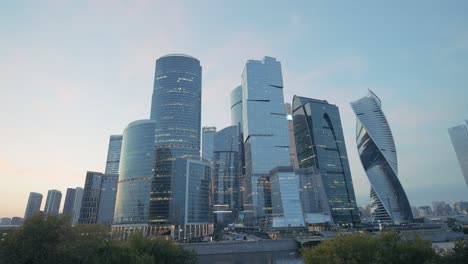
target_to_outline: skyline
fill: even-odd
[[[0,143],[2,150],[0,154],[0,217],[24,216],[29,192],[40,192],[45,196],[47,190],[57,189],[65,193],[66,188],[84,186],[86,171],[104,171],[109,136],[121,133],[131,121],[149,118],[155,60],[169,53],[186,53],[199,59],[203,68],[202,97],[202,126],[215,126],[220,130],[230,125],[229,94],[239,84],[242,70],[248,59],[257,60],[270,55],[281,62],[283,70],[285,102],[291,103],[293,94],[324,100],[339,107],[342,120],[350,166],[358,205],[369,203],[369,183],[360,163],[355,143],[355,118],[349,103],[361,97],[370,88],[378,94],[393,132],[398,155],[399,177],[412,205],[424,205],[436,200],[455,201],[468,199],[468,193],[446,129],[468,118],[468,90],[464,86],[468,80],[468,31],[464,28],[468,21],[463,12],[468,3],[454,1],[441,6],[434,2],[400,3],[399,16],[395,17],[385,9],[396,10],[398,3],[375,4],[368,2],[361,7],[346,3],[324,5],[318,2],[286,7],[272,2],[269,11],[282,14],[272,23],[270,14],[262,13],[262,3],[199,3],[200,16],[192,15],[193,3],[168,3],[162,11],[156,3],[141,3],[137,6],[129,3],[117,3],[107,10],[109,3],[104,2],[83,4],[55,3],[55,8],[35,10],[33,2],[22,8],[21,3],[8,3],[0,12],[3,22],[0,31],[7,41],[0,43],[0,117],[2,121]],[[218,14],[220,9],[232,12]],[[165,13],[177,14],[173,18]],[[245,9],[247,13],[237,17]]]

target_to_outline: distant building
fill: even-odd
[[[6,217],[2,218],[0,220],[0,225],[11,225],[11,220],[13,219]]]
[[[81,206],[83,198],[83,188],[79,187],[76,187],[75,192],[75,198],[73,210],[72,224],[75,225],[79,222],[78,221],[80,214]]]
[[[63,215],[67,217],[70,217],[70,221],[72,221],[73,214],[74,210],[74,206],[76,194],[76,189],[72,188],[67,188],[67,190],[64,205],[62,212]]]
[[[332,218],[335,224],[355,224],[360,222],[346,148],[338,106],[330,104],[326,101],[297,96],[293,96],[293,112],[294,132],[298,162],[300,168],[314,168],[321,171],[324,190],[327,196]]]
[[[11,221],[11,225],[18,226],[20,226],[22,224],[23,220],[23,218],[19,217],[12,217]]]
[[[119,172],[119,167],[121,151],[122,143],[122,135],[111,135],[109,141],[107,157],[106,163],[105,174],[109,175],[112,174],[118,174]]]
[[[116,190],[118,175],[107,175],[97,172],[88,171],[86,177],[80,214],[78,221],[79,224],[103,224],[108,225],[112,224],[112,221],[114,213]]]
[[[418,206],[419,216],[422,217],[426,217],[424,218],[432,217],[433,215],[433,214],[432,210],[430,206],[420,206],[419,208]]]
[[[455,203],[454,204],[454,210],[459,213],[468,214],[468,202],[464,201],[460,201]]]
[[[418,208],[414,206],[411,206],[412,213],[414,218],[421,218]]]
[[[45,206],[44,209],[45,214],[49,214],[58,215],[59,213],[62,195],[63,194],[59,191],[54,189],[53,190],[49,190],[48,193]]]
[[[452,214],[453,212],[453,210],[450,205],[446,204],[444,201],[434,201],[432,202],[433,212],[434,216],[448,216]]]
[[[26,219],[39,212],[40,211],[43,195],[39,193],[33,192],[32,191],[29,195],[28,201],[25,212],[24,219]]]
[[[356,116],[356,142],[360,159],[371,185],[370,197],[371,199],[371,208],[374,221],[389,222],[397,224],[413,221],[413,216],[409,202],[403,187],[398,178],[398,166],[396,149],[394,139],[387,120],[382,110],[381,101],[370,89],[368,95],[358,100],[351,102],[351,106]]]
[[[211,162],[213,158],[214,136],[215,138],[216,131],[216,127],[203,127],[202,130],[202,158]]]
[[[237,126],[230,126],[221,130],[216,133],[214,139],[213,158],[212,162],[213,172],[213,207],[215,224],[220,225],[226,225],[237,222],[239,212],[241,207],[240,204],[240,189],[239,152],[239,135]]]
[[[468,128],[465,124],[453,127],[448,129],[452,144],[456,154],[463,175],[467,186],[468,186]]]

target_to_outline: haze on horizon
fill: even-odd
[[[0,217],[23,216],[29,192],[34,191],[44,194],[43,205],[49,189],[61,189],[64,201],[67,187],[83,186],[87,170],[104,171],[108,140],[111,134],[120,134],[131,121],[149,118],[155,61],[158,57],[171,53],[184,53],[199,58],[203,68],[202,126],[216,126],[219,130],[230,125],[229,93],[240,83],[240,77],[246,61],[271,56],[282,62],[286,102],[290,102],[294,94],[328,101],[339,106],[345,135],[348,154],[358,205],[369,203],[369,183],[359,160],[355,143],[355,118],[349,103],[366,95],[369,88],[382,99],[382,107],[391,127],[397,148],[400,180],[412,205],[427,205],[436,200],[455,201],[468,199],[468,192],[446,129],[468,119],[468,21],[466,1],[393,1],[389,2],[301,1],[287,4],[283,1],[85,1],[77,2],[51,1],[5,1],[0,7],[0,132]]]

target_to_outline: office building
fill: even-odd
[[[48,193],[44,209],[44,213],[58,215],[59,212],[62,195],[62,194],[60,191],[56,190],[52,189],[54,190],[49,190]]]
[[[239,149],[239,135],[237,126],[229,126],[217,132],[214,138],[214,144],[212,165],[213,169],[213,205],[215,224],[222,226],[225,226],[236,222],[237,220],[240,209],[240,196]]]
[[[4,217],[0,219],[0,225],[11,225],[11,220],[13,219],[6,217]]]
[[[433,212],[430,206],[420,206],[419,208],[418,206],[419,215],[420,217],[424,217],[426,218],[431,217],[433,216]]]
[[[109,141],[107,157],[106,163],[105,174],[118,174],[119,170],[119,165],[121,152],[122,142],[122,135],[111,135]]]
[[[155,161],[150,198],[149,225],[170,225],[170,207],[173,172],[172,165],[175,158],[186,156],[200,157],[201,110],[201,90],[202,68],[199,60],[191,56],[179,54],[171,54],[159,58],[156,63],[154,86],[152,101],[151,120],[155,120]]]
[[[116,175],[108,175],[98,172],[88,171],[86,177],[85,184],[79,218],[78,221],[79,224],[100,224],[111,225],[113,219],[118,176]]]
[[[292,167],[296,169],[297,168],[299,168],[299,164],[298,164],[296,148],[294,132],[294,126],[292,112],[292,108],[291,104],[287,103],[286,102],[285,107],[285,108],[287,116],[289,133],[290,153],[290,158]]]
[[[293,115],[294,131],[298,163],[300,168],[314,168],[320,171],[332,218],[334,223],[344,225],[351,224],[355,224],[360,222],[350,170],[338,106],[327,103],[327,101],[308,98],[298,96],[294,96],[293,101]]]
[[[62,212],[62,214],[68,217],[72,218],[73,216],[75,199],[76,195],[76,189],[71,188],[67,188],[67,190],[64,205]]]
[[[211,162],[213,158],[214,136],[215,138],[216,131],[216,127],[203,127],[202,130],[202,158]]]
[[[123,134],[122,148],[120,166],[120,171],[114,217],[113,231],[121,231],[126,228],[130,227],[146,225],[148,221],[151,184],[153,175],[154,155],[154,142],[155,120],[139,120],[130,123],[126,128]]]
[[[11,221],[11,225],[18,226],[20,226],[22,224],[23,220],[23,218],[19,217],[12,217]]]
[[[468,188],[468,128],[465,124],[453,127],[448,129],[452,144],[456,154],[459,164],[467,186]]]
[[[248,224],[262,226],[268,225],[267,219],[271,213],[271,199],[269,174],[271,170],[278,167],[291,165],[289,147],[289,133],[284,104],[283,89],[283,82],[281,70],[281,63],[272,57],[264,57],[263,60],[249,60],[246,64],[242,74],[242,122],[245,157],[245,181],[244,214]]]
[[[73,210],[72,224],[74,225],[78,224],[78,220],[80,215],[81,206],[83,198],[83,188],[79,187],[76,187],[75,190],[75,198]]]
[[[396,148],[392,134],[387,120],[382,110],[381,101],[370,89],[368,95],[351,103],[351,106],[357,118],[356,133],[357,131],[356,140],[358,151],[361,161],[370,183],[371,187],[370,195],[372,216],[374,221],[387,222],[391,222],[398,224],[412,221],[413,217],[410,205],[405,192],[398,178],[398,168]]]
[[[43,195],[39,193],[34,192],[30,192],[26,209],[24,217],[24,219],[26,219],[39,212],[41,207]]]

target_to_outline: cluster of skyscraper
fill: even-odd
[[[284,102],[281,63],[272,57],[247,61],[241,76],[240,85],[231,92],[231,126],[218,130],[214,127],[201,128],[202,68],[197,58],[180,54],[172,54],[159,58],[156,63],[150,119],[134,121],[127,126],[122,135],[111,135],[105,173],[87,172],[83,195],[79,205],[71,196],[79,190],[67,192],[64,213],[76,215],[80,224],[111,224],[115,235],[123,238],[131,232],[142,232],[146,235],[169,235],[176,239],[184,239],[211,234],[215,225],[240,224],[265,228],[302,227],[318,224],[352,225],[360,222],[338,107],[323,100],[294,96],[292,105]],[[409,203],[397,177],[396,151],[388,124],[380,108],[380,100],[372,94],[351,104],[358,118],[358,151],[372,186],[371,191],[375,220],[403,222],[412,220]],[[38,210],[34,205],[41,197],[32,198],[28,205],[27,216]],[[57,208],[51,200],[50,207]]]

